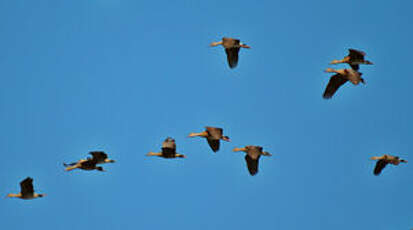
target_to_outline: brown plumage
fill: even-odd
[[[31,199],[43,197],[46,195],[44,194],[38,194],[34,192],[33,181],[33,179],[29,177],[27,177],[27,178],[20,182],[20,185],[21,189],[20,193],[16,194],[11,193],[6,196],[9,197],[13,197],[28,200],[26,199]]]
[[[160,152],[150,152],[147,154],[145,155],[150,156],[156,156],[164,158],[186,158],[186,156],[182,154],[177,153],[176,150],[176,144],[174,139],[170,137],[169,137],[167,138],[166,138],[162,145],[162,151]]]
[[[369,158],[372,160],[377,160],[376,165],[374,169],[374,175],[378,176],[384,168],[385,168],[387,164],[399,165],[401,162],[406,163],[407,163],[407,161],[399,158],[398,156],[394,156],[385,154],[379,157],[377,156]]]
[[[221,40],[223,41],[215,42],[214,42],[209,45],[213,47],[215,46],[222,45],[225,49],[226,54],[227,56],[227,60],[230,68],[234,68],[237,66],[238,62],[238,55],[241,47],[244,48],[251,48],[251,47],[245,44],[241,43],[239,39],[229,38],[225,37]]]
[[[346,63],[350,65],[352,69],[357,70],[355,71],[359,70],[359,64],[365,64],[372,65],[373,63],[364,59],[364,58],[366,54],[362,51],[357,50],[353,49],[349,49],[349,54],[341,60],[334,60],[329,64],[333,64]]]
[[[363,78],[361,78],[362,73],[359,72],[353,69],[341,69],[337,70],[330,68],[329,68],[324,72],[330,72],[337,73],[331,77],[327,86],[323,94],[323,98],[326,99],[330,99],[335,93],[338,89],[340,87],[348,81],[350,81],[352,84],[357,85],[361,82],[365,85],[365,82]]]
[[[191,133],[190,132],[189,137],[205,137],[209,145],[214,152],[216,152],[219,150],[220,146],[220,140],[228,141],[229,143],[230,139],[228,136],[224,136],[223,133],[223,129],[221,128],[213,127],[209,127],[209,126],[204,128],[207,129],[203,132],[199,133]]]
[[[242,148],[234,148],[233,151],[236,152],[241,151],[246,153],[245,158],[247,165],[248,170],[251,175],[253,176],[257,174],[258,172],[259,159],[261,155],[268,156],[272,156],[270,153],[263,151],[263,147],[259,146],[246,146]]]

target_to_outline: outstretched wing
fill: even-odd
[[[330,78],[329,82],[323,94],[323,98],[325,99],[329,99],[332,98],[332,97],[338,89],[340,87],[347,82],[347,78],[346,80],[342,75],[338,74],[336,74]]]
[[[359,65],[357,64],[349,64],[352,69],[358,71],[359,69]]]
[[[104,161],[108,157],[106,153],[102,151],[93,151],[88,153],[91,154],[94,160],[99,161],[97,162]]]
[[[217,152],[219,150],[220,144],[220,140],[218,139],[219,140],[208,138],[207,139],[208,143],[211,148],[214,152]]]
[[[374,175],[378,176],[381,172],[386,166],[388,164],[387,161],[386,161],[382,159],[380,160],[378,160],[375,167],[374,171]]]
[[[32,182],[33,182],[33,179],[29,177],[26,178],[26,179],[21,182],[20,183],[21,190],[21,194],[30,194],[34,193],[34,190]]]
[[[252,159],[248,154],[245,156],[246,164],[247,162],[247,167],[249,172],[252,176],[256,175],[258,172],[258,166],[259,158],[255,159]]]
[[[351,61],[362,60],[364,60],[364,56],[367,55],[362,51],[357,50],[353,49],[349,49],[349,53],[348,57],[349,56]]]
[[[235,68],[237,66],[238,62],[238,55],[240,48],[241,47],[235,47],[231,48],[227,48],[225,49],[227,56],[227,60],[230,68]]]

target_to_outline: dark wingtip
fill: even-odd
[[[333,95],[323,94],[322,98],[323,96],[323,99],[329,100],[327,99],[331,99]]]
[[[254,176],[258,173],[256,172],[250,172],[252,171],[249,172],[251,176]]]
[[[237,65],[238,64],[233,64],[229,63],[229,67],[232,69],[234,69]]]
[[[210,146],[212,151],[215,153],[220,149],[218,148],[217,148]]]

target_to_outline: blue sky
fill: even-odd
[[[0,192],[5,194],[19,191],[19,182],[27,176],[33,177],[36,191],[48,194],[45,198],[29,201],[3,198],[0,202],[1,229],[8,229],[181,229],[394,229],[408,229],[413,227],[412,167],[408,164],[387,167],[378,178],[372,174],[375,162],[369,157],[386,153],[395,154],[413,162],[411,141],[413,126],[410,62],[412,50],[412,3],[408,1],[259,1],[150,1],[104,0],[4,1],[0,3],[0,134]],[[345,57],[348,48],[362,49],[375,66],[360,66],[367,85],[355,86],[348,84],[340,88],[332,100],[323,100],[321,96],[330,75],[322,71],[328,67],[343,68],[347,66],[328,66],[331,60]],[[84,158],[92,150],[105,150],[117,163],[103,166],[108,172],[64,171],[62,163]],[[241,51],[238,67],[232,70],[228,68],[222,47],[210,48],[208,43],[219,40],[224,36],[239,38],[253,48]],[[201,131],[206,125],[222,127],[233,142],[222,143],[220,152],[213,154],[205,140],[186,138],[190,132]],[[260,158],[260,172],[254,177],[249,175],[244,162],[244,154],[231,152],[232,148],[251,144],[262,146],[274,156]],[[178,152],[186,154],[188,159],[170,160],[144,157],[147,152],[160,150],[162,141],[168,136],[175,137]]]

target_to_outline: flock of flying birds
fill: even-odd
[[[353,49],[349,49],[349,54],[341,60],[334,60],[329,64],[336,64],[345,63],[349,64],[351,68],[347,69],[339,69],[327,68],[324,72],[335,73],[330,79],[328,84],[323,94],[323,99],[330,99],[342,85],[349,81],[356,86],[361,82],[365,84],[362,74],[358,71],[360,64],[372,65],[373,63],[364,59],[366,54],[361,51]],[[68,164],[64,164],[66,171],[70,171],[75,169],[104,171],[103,167],[98,165],[109,163],[114,163],[115,161],[109,158],[105,152],[99,151],[93,151],[89,153],[92,157]],[[242,43],[238,39],[228,38],[224,37],[220,42],[213,42],[210,46],[215,46],[222,45],[225,49],[228,63],[230,68],[235,68],[238,63],[240,48],[251,48],[247,45]],[[249,173],[252,175],[258,174],[258,164],[260,156],[271,156],[270,153],[263,151],[263,147],[257,146],[249,145],[241,148],[234,148],[233,151],[236,152],[240,151],[246,153],[245,159]],[[188,137],[201,137],[206,139],[213,152],[219,151],[221,140],[229,142],[230,138],[223,135],[223,129],[216,127],[206,127],[205,131],[198,133],[190,133]],[[185,158],[186,156],[176,152],[176,144],[174,138],[168,137],[164,141],[160,152],[149,152],[146,156],[156,156],[164,158]],[[45,196],[45,194],[39,194],[34,192],[33,183],[33,179],[29,177],[20,182],[21,191],[17,194],[8,193],[7,197],[14,197],[22,199],[31,199]],[[402,162],[407,164],[407,161],[395,156],[385,154],[381,156],[370,157],[373,160],[377,160],[374,170],[374,175],[379,175],[386,166],[388,164],[398,165]]]

